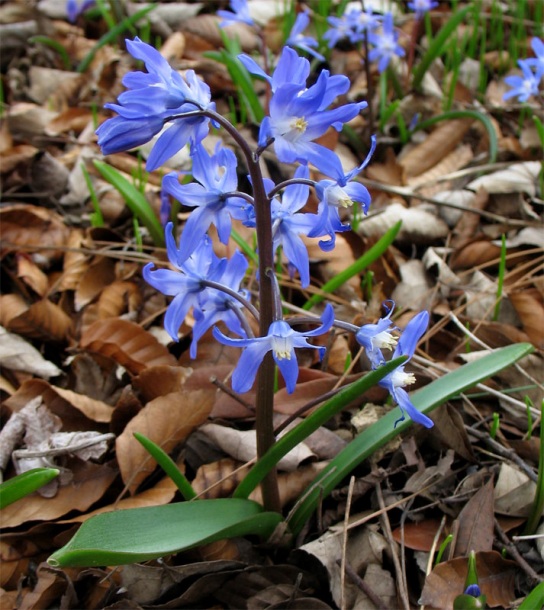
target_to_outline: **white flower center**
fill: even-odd
[[[415,383],[416,379],[414,373],[406,373],[401,367],[393,372],[391,377],[392,383],[394,387],[405,387],[414,383]]]
[[[276,358],[280,360],[284,359],[291,360],[292,343],[289,337],[285,337],[273,336],[272,341],[272,349]]]
[[[387,349],[392,350],[397,344],[398,338],[393,336],[387,331],[383,331],[375,335],[372,339],[372,343],[373,347],[380,349]]]
[[[353,205],[353,201],[345,191],[343,188],[336,184],[336,185],[328,187],[326,190],[326,200],[329,205],[333,205],[337,207],[349,208]]]

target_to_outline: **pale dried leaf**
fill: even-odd
[[[24,371],[46,379],[60,375],[62,371],[53,363],[43,358],[40,352],[20,336],[12,333],[7,332],[5,328],[0,327],[0,365],[12,370]]]
[[[432,285],[422,262],[418,259],[412,259],[401,265],[399,269],[401,276],[401,280],[397,285],[392,293],[391,297],[396,303],[398,307],[415,310],[421,309],[430,298]]]
[[[95,321],[82,335],[80,342],[80,347],[110,357],[134,374],[138,374],[146,368],[159,365],[175,366],[176,362],[175,358],[152,335],[137,324],[117,318]]]
[[[212,409],[215,396],[215,392],[196,390],[191,392],[183,391],[172,393],[158,397],[146,404],[144,408],[130,421],[121,435],[116,440],[116,452],[122,478],[130,491],[133,495],[141,482],[154,470],[156,463],[140,443],[134,438],[133,433],[137,432],[142,434],[161,447],[168,454],[177,444],[186,439],[193,430],[207,419]]]
[[[448,227],[444,221],[422,207],[407,208],[398,203],[392,203],[381,213],[370,216],[359,224],[358,233],[368,237],[380,237],[400,220],[402,225],[396,239],[403,242],[412,242],[418,244],[432,244],[446,237],[449,231]]]
[[[495,511],[505,515],[523,517],[528,516],[535,498],[536,488],[536,483],[530,479],[527,475],[510,464],[503,461],[495,487],[494,498],[495,496]]]
[[[254,430],[242,431],[211,423],[202,426],[200,430],[216,443],[219,448],[236,460],[242,462],[247,462],[254,459],[256,455],[256,434]],[[300,463],[309,458],[315,457],[314,453],[304,443],[300,443],[279,461],[278,468],[288,471],[296,470]]]
[[[530,161],[511,165],[507,169],[498,171],[478,178],[469,183],[465,188],[477,191],[476,190],[483,188],[489,193],[495,194],[500,193],[512,193],[523,192],[532,197],[536,197],[538,182],[538,177],[542,167],[542,163],[538,161]]]

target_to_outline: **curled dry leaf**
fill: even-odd
[[[67,243],[67,249],[63,261],[63,272],[58,285],[60,291],[69,290],[75,290],[79,284],[82,276],[88,267],[88,256],[81,251],[81,248],[84,244],[84,236],[82,231],[78,230],[72,230],[69,235]]]
[[[473,119],[455,119],[440,124],[422,143],[414,147],[399,159],[399,163],[404,169],[405,174],[407,178],[422,174],[443,160],[461,141],[473,122]]]
[[[150,401],[159,396],[163,396],[167,394],[180,391],[188,378],[192,373],[192,369],[186,367],[178,366],[160,365],[146,368],[138,376],[133,379],[133,386],[140,391],[145,401]]]
[[[133,495],[141,482],[154,470],[156,463],[145,449],[132,435],[136,432],[141,433],[159,446],[168,453],[179,443],[187,438],[190,433],[207,419],[212,409],[215,396],[215,392],[200,390],[175,392],[153,399],[131,420],[116,442],[116,452],[122,478],[130,491]]]
[[[474,155],[469,145],[461,145],[443,158],[438,160],[436,164],[423,173],[407,179],[407,185],[413,188],[420,187],[424,187],[429,184],[439,181],[441,177],[464,167],[473,159]],[[434,195],[435,190],[443,188],[436,185],[433,190],[425,187],[424,194],[428,196]]]
[[[6,329],[0,326],[0,366],[13,370],[24,371],[40,377],[47,378],[54,377],[60,375],[62,371],[53,363],[45,359],[37,349],[18,335],[6,331]]]
[[[161,365],[175,366],[176,361],[166,348],[158,342],[153,335],[138,325],[134,323],[116,318],[95,321],[82,335],[80,342],[80,347],[86,350],[99,353],[113,359],[133,374],[140,374],[146,367]]]
[[[536,289],[526,289],[522,292],[510,292],[508,297],[516,311],[521,321],[523,329],[537,348],[544,349],[544,305],[541,297],[539,293]]]
[[[27,256],[23,255],[17,255],[17,276],[37,294],[41,297],[45,296],[49,287],[49,283],[47,275]]]
[[[497,551],[476,553],[476,568],[480,589],[487,599],[487,604],[491,607],[509,607],[515,598],[515,579],[518,565],[512,561],[505,560]],[[453,610],[453,600],[463,592],[469,562],[465,556],[448,561],[439,563],[427,577],[419,603],[431,608],[438,608],[442,610]]]
[[[73,321],[60,306],[45,298],[30,305],[26,310],[10,320],[7,326],[8,330],[13,331],[25,336],[46,341],[61,342],[66,342],[72,333]]]
[[[115,281],[101,291],[98,303],[98,315],[99,319],[111,318],[119,316],[127,312],[135,312],[138,308],[142,301],[142,296],[138,287],[135,283],[127,281]]]
[[[538,161],[530,161],[511,165],[507,169],[498,171],[478,178],[469,183],[465,188],[477,191],[476,190],[483,188],[489,193],[495,194],[500,193],[511,193],[524,192],[532,197],[536,197],[538,181],[538,177],[542,167],[542,163]]]
[[[102,257],[97,257],[93,264],[90,265],[82,275],[79,281],[75,294],[75,310],[79,312],[82,308],[93,300],[115,280],[115,264],[113,259]]]
[[[19,411],[33,398],[41,396],[48,409],[63,421],[63,431],[70,431],[91,430],[95,428],[95,423],[106,423],[110,421],[113,409],[105,403],[68,390],[52,386],[44,380],[33,379],[24,382],[14,395],[9,397],[4,403],[14,411]]]
[[[59,259],[62,253],[59,248],[64,248],[69,237],[70,231],[64,224],[62,217],[49,209],[25,204],[4,207],[0,211],[0,221],[2,228],[2,252],[19,250],[23,251],[28,248],[32,251],[40,251],[40,256],[48,260]]]
[[[253,460],[256,455],[256,435],[255,430],[242,431],[219,425],[210,423],[201,427],[201,431],[215,442],[219,448],[236,460],[243,462],[247,462]],[[305,460],[316,456],[305,443],[300,443],[279,461],[278,468],[289,471],[293,471]]]

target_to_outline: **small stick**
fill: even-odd
[[[347,575],[350,579],[370,600],[374,604],[378,610],[388,610],[387,606],[384,605],[381,599],[370,587],[356,572],[347,561],[345,564],[345,571]],[[339,559],[335,561],[339,565],[341,564]]]
[[[520,554],[517,548],[507,536],[500,525],[498,521],[494,518],[495,530],[506,549],[518,564],[534,582],[544,582],[544,577],[539,575],[535,571]]]

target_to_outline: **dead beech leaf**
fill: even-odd
[[[11,504],[2,510],[2,527],[10,528],[16,527],[29,521],[52,521],[74,510],[83,511],[100,499],[117,475],[115,471],[104,465],[99,465],[74,459],[73,478],[71,483],[60,487],[55,497],[51,498],[43,498],[37,494],[28,495],[23,501]]]
[[[88,256],[80,250],[84,243],[84,236],[82,231],[78,230],[72,230],[67,241],[67,249],[63,261],[63,272],[58,285],[60,291],[69,290],[75,290],[79,284],[83,274],[88,267]]]
[[[117,318],[95,321],[82,335],[80,341],[80,347],[86,350],[99,353],[114,359],[119,364],[134,374],[138,374],[146,368],[151,366],[164,365],[174,366],[176,362],[175,358],[168,352],[167,348],[160,344],[154,336],[135,323]]]
[[[450,261],[452,270],[469,269],[498,258],[500,255],[500,248],[489,241],[478,238],[476,240],[463,246],[455,251],[452,255]]]
[[[86,305],[96,298],[99,294],[115,280],[115,264],[112,258],[98,257],[96,261],[88,267],[81,277],[75,293],[75,310],[79,311]]]
[[[2,251],[23,250],[27,247],[40,251],[40,255],[49,260],[54,260],[61,257],[61,251],[56,249],[66,245],[70,231],[65,225],[61,216],[46,208],[25,204],[6,206],[0,210],[0,223],[2,227]]]
[[[482,187],[489,193],[495,194],[500,193],[513,193],[524,192],[532,197],[536,197],[538,180],[538,176],[541,171],[542,163],[538,161],[529,161],[510,165],[507,169],[495,172],[478,178],[469,183],[466,187],[471,190],[477,190]]]
[[[213,462],[204,464],[198,468],[196,475],[191,484],[193,488],[199,497],[207,499],[212,499],[226,497],[230,496],[249,470],[249,466],[245,465],[230,458],[224,458]]]
[[[426,171],[416,176],[408,178],[406,182],[408,186],[414,188],[426,185],[428,183],[433,183],[443,176],[465,167],[473,159],[474,155],[472,149],[469,145],[462,145],[449,153]],[[424,194],[431,195],[430,191],[426,189]]]
[[[419,551],[430,552],[433,547],[433,543],[440,526],[440,521],[435,519],[425,519],[424,521],[411,523],[406,523],[403,528],[399,527],[392,532],[393,539],[400,544],[402,542],[408,548]],[[447,533],[443,530],[439,539],[439,545],[445,538]]]
[[[506,560],[496,551],[476,553],[476,568],[480,589],[487,599],[487,604],[491,607],[509,607],[515,598],[515,579],[517,571],[517,564],[512,561]],[[468,566],[468,560],[464,556],[438,564],[427,577],[419,602],[432,609],[452,610],[454,598],[463,592]]]
[[[521,321],[523,329],[530,338],[532,343],[539,349],[544,349],[544,305],[539,293],[536,289],[526,289],[519,292],[509,292],[508,297],[515,309]]]
[[[483,551],[491,551],[493,546],[494,528],[494,509],[493,480],[491,477],[488,482],[476,492],[464,507],[458,517],[459,528],[457,534],[455,545],[455,557],[466,556],[472,551],[476,552]]]
[[[106,423],[111,419],[112,408],[100,401],[76,393],[71,391],[52,386],[48,382],[38,379],[26,380],[17,391],[4,402],[12,411],[20,411],[34,398],[41,396],[44,403],[51,412],[59,417],[63,423],[63,431],[78,431],[94,429],[93,422]]]
[[[414,147],[406,154],[399,159],[399,163],[404,169],[405,174],[407,178],[420,175],[434,166],[441,161],[459,144],[474,121],[471,119],[455,119],[440,124],[422,143]]]
[[[11,294],[0,295],[0,324],[5,327],[8,326],[11,319],[15,318],[27,310],[27,305],[25,300],[19,294],[13,293]]]
[[[55,117],[46,127],[45,130],[46,135],[55,136],[71,131],[77,134],[83,131],[88,124],[93,121],[93,116],[91,110],[87,108],[77,107],[79,108],[68,108]]]
[[[52,362],[45,359],[37,349],[18,335],[13,333],[8,333],[5,328],[0,326],[0,366],[13,370],[24,371],[40,377],[48,378],[60,375],[62,371]]]
[[[60,306],[46,299],[43,299],[32,304],[23,312],[17,316],[11,319],[7,325],[8,330],[16,332],[27,337],[48,341],[63,342],[67,340],[72,333],[73,323],[71,318],[62,310]]]
[[[27,256],[23,255],[17,255],[17,276],[36,293],[41,297],[44,297],[49,287],[49,283],[47,275]]]
[[[505,462],[501,464],[498,478],[495,486],[494,495],[494,507],[495,511],[504,515],[519,517],[527,517],[533,504],[536,492],[536,483],[530,479],[525,473]]]
[[[146,404],[144,408],[130,421],[121,435],[116,440],[116,452],[122,477],[130,492],[134,494],[141,482],[154,470],[156,463],[140,443],[134,438],[133,433],[138,432],[144,435],[162,448],[168,453],[180,442],[186,439],[193,430],[207,419],[212,409],[215,396],[215,392],[196,390],[191,392],[183,391],[172,393],[158,397]]]
[[[119,316],[126,312],[134,312],[139,306],[142,300],[142,296],[136,284],[128,281],[115,281],[104,288],[101,293],[98,302],[98,315],[100,319],[110,318]]]
[[[180,366],[174,366],[161,365],[146,368],[138,376],[133,379],[133,384],[134,388],[140,391],[145,401],[150,401],[156,397],[165,395],[174,392],[179,392],[187,379],[192,373],[192,369]]]
[[[256,435],[255,430],[245,430],[241,431],[236,429],[211,423],[201,426],[200,431],[215,442],[218,447],[237,461],[246,462],[253,460],[256,456]],[[299,443],[296,447],[280,460],[277,467],[283,470],[292,471],[296,469],[302,461],[315,456],[305,443]]]

